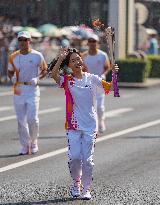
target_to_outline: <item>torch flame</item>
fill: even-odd
[[[102,23],[99,19],[95,19],[92,23],[93,27],[98,27],[96,28],[104,27],[104,23],[103,25]]]

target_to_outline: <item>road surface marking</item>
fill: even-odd
[[[5,91],[7,92],[2,92],[0,93],[0,97],[5,96],[13,95],[13,91]]]
[[[9,96],[11,96],[9,95],[13,96],[13,91],[5,91],[7,92],[2,92],[0,93],[0,97]],[[40,91],[43,91],[47,88],[42,87],[41,86]]]
[[[22,166],[36,162],[47,158],[51,157],[67,152],[67,147],[64,148],[60,149],[59,149],[45,154],[22,161],[8,165],[9,166],[1,167],[0,169],[0,173],[3,172],[17,168]],[[104,141],[108,139],[117,137],[130,133],[143,129],[154,126],[160,124],[160,119],[157,119],[157,120],[149,122],[136,126],[126,129],[125,129],[121,131],[109,134],[101,137],[96,140],[98,144],[98,142]]]
[[[104,113],[104,117],[106,118],[119,116],[124,113],[129,112],[135,110],[132,108],[119,108],[121,109],[117,109],[109,111]]]
[[[63,109],[59,107],[55,107],[57,108],[53,108],[41,110],[39,111],[39,115],[50,113],[58,111],[61,111]],[[16,119],[16,115],[11,115],[13,116],[9,116],[0,118],[0,122],[2,122],[10,120]]]
[[[115,117],[120,115],[121,114],[125,113],[126,112],[133,111],[133,108],[122,108],[120,109],[112,110],[105,113],[105,118],[111,117]],[[46,114],[48,113],[62,110],[60,107],[58,108],[54,108],[41,110],[40,109],[39,114]],[[0,122],[2,122],[10,120],[16,119],[16,115],[10,115],[12,116],[8,116],[0,118]]]
[[[4,107],[0,107],[0,111],[4,111],[13,110],[13,107],[11,106],[2,106]]]

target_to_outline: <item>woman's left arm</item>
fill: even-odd
[[[105,93],[106,94],[110,93],[109,92],[114,90],[114,86],[112,81],[110,82],[108,82],[104,80],[101,80],[103,79],[95,75],[93,75],[93,83],[95,83],[98,88],[103,88]],[[112,67],[112,71],[115,72],[117,72],[119,68],[118,69],[118,65],[113,65]]]

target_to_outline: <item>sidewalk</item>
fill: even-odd
[[[117,83],[119,84],[119,87],[124,88],[145,88],[157,86],[160,86],[160,78],[150,78],[145,81],[147,82],[139,83],[133,83],[125,82],[121,82]],[[51,86],[56,85],[55,81],[53,79],[47,78],[45,79],[40,81],[40,86]]]
[[[125,82],[119,82],[119,87],[126,88],[147,88],[151,87],[160,86],[160,78],[148,78],[145,82],[141,83],[135,82],[137,83]]]
[[[42,79],[39,83],[40,86],[52,86],[56,85],[55,81],[53,79],[49,78],[44,78],[46,79]],[[0,86],[11,86],[12,84],[8,79],[7,81],[2,79],[2,81],[0,78]]]
[[[55,81],[51,78],[44,78],[46,79],[42,79],[39,83],[40,86],[52,86],[56,85]]]
[[[156,86],[160,86],[160,78],[150,78],[145,81],[147,82],[140,83],[136,83],[124,82],[120,82],[118,83],[120,88],[147,88]],[[46,78],[42,80],[41,80],[39,84],[41,86],[55,86],[56,84],[54,80],[50,78]],[[4,83],[0,82],[0,86],[3,86],[12,85],[11,82]]]

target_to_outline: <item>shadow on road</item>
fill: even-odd
[[[66,138],[65,134],[64,136],[44,136],[37,138],[40,140],[54,139],[62,139]],[[19,141],[19,138],[13,138],[13,140],[18,141]]]
[[[37,138],[41,140],[42,138],[42,140],[45,139],[62,139],[67,137],[65,136],[45,136]]]
[[[132,136],[130,137],[121,137],[124,139],[160,139],[160,136]]]
[[[11,203],[3,203],[3,205],[38,205],[49,204],[53,204],[61,202],[65,202],[63,203],[67,202],[81,200],[77,198],[78,199],[70,198],[72,197],[68,198],[70,197],[66,198],[58,198],[53,200],[49,200],[36,202],[25,202]],[[0,205],[2,205],[1,202]]]
[[[18,154],[15,155],[15,154],[11,155],[0,155],[0,158],[9,158],[16,157],[20,157],[20,155]]]

